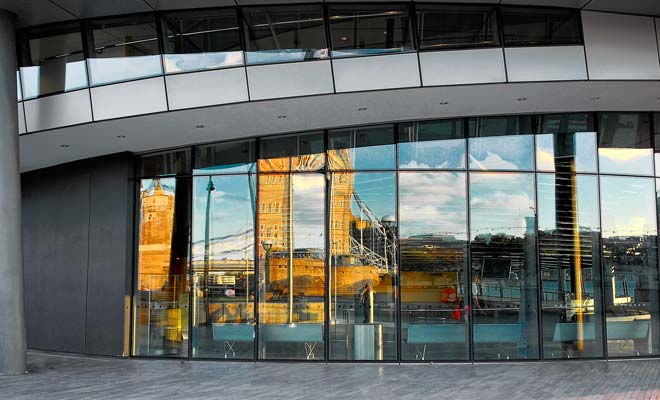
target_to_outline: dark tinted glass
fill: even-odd
[[[381,5],[377,6],[361,5],[331,5],[328,9],[331,35],[332,39],[332,57],[402,52],[414,49],[409,13],[409,7],[405,5]]]
[[[132,16],[91,21],[91,35],[89,39],[89,72],[92,85],[111,83],[160,75],[162,71],[162,63],[159,53],[158,36],[155,19],[152,14]]]
[[[322,9],[320,5],[292,6],[246,7],[242,9],[245,26],[247,61],[249,64],[290,61],[296,61],[325,58],[328,56]]]
[[[254,170],[255,156],[255,147],[254,140],[246,140],[202,146],[198,146],[196,149],[194,174],[223,173],[250,172]]]
[[[489,46],[499,44],[495,7],[441,5],[420,4],[416,6],[417,18],[417,26],[421,50],[431,50],[456,47]]]
[[[512,135],[524,135],[532,133],[532,116],[528,115],[520,116],[500,116],[473,118],[469,118],[469,137],[507,136]]]
[[[166,72],[175,72],[217,68],[234,65],[242,65],[243,59],[236,9],[217,9],[215,10],[200,10],[161,14],[165,55],[164,59]]]
[[[653,114],[654,126],[653,134],[654,146],[655,172],[656,176],[660,176],[660,113]]]
[[[188,149],[146,155],[141,158],[140,172],[140,176],[144,177],[173,175],[190,173],[190,150]]]
[[[653,150],[651,146],[651,138],[650,115],[646,113],[600,113],[599,118],[599,142],[598,147],[600,173],[651,175],[653,171]]]
[[[579,11],[574,9],[533,8],[501,7],[501,17],[504,45],[563,44],[581,44],[579,18]]]
[[[87,86],[87,75],[85,66],[81,31],[79,23],[59,25],[57,29],[39,28],[22,31],[18,34],[20,59],[23,88],[23,97],[27,99],[48,94],[79,89]]]

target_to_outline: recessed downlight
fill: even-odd
[[[204,128],[206,126],[204,125],[203,125],[199,124],[201,125],[196,125],[195,128],[200,129]]]
[[[598,100],[601,98],[597,96],[593,97],[591,97],[591,100],[595,100],[593,101]]]
[[[522,102],[522,101],[526,101],[529,100],[525,97],[520,97],[522,98],[517,98],[517,101]]]
[[[369,109],[366,107],[360,107],[356,109],[358,110],[356,111],[365,111]]]
[[[278,115],[277,118],[280,119],[285,119],[288,117],[285,115]]]
[[[61,144],[60,147],[63,148],[68,148],[71,146],[67,144]]]
[[[126,138],[126,136],[124,135],[117,135],[117,138],[124,139],[122,138]]]
[[[446,101],[442,102],[437,103],[440,105],[447,105],[450,103]]]

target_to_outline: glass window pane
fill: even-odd
[[[237,16],[235,8],[223,9],[200,10],[166,13],[161,14],[165,53],[163,56],[165,71],[167,73],[213,69],[244,64]]]
[[[324,136],[323,132],[311,132],[311,133],[263,138],[260,141],[260,158],[258,161],[258,171],[263,172],[314,171],[323,170],[325,166],[324,141]]]
[[[395,291],[397,271],[397,233],[395,177],[394,173],[367,173],[337,172],[331,174],[329,184],[331,265],[328,280],[330,291],[330,360],[397,360],[396,301]]]
[[[87,87],[87,73],[84,59],[82,37],[80,26],[78,23],[61,25],[56,28],[36,28],[19,33],[19,48],[21,55],[21,70],[23,88],[22,92],[25,99],[29,99],[49,94],[70,91]]]
[[[505,46],[518,45],[561,44],[581,44],[579,17],[579,9],[542,8],[501,7],[501,21]]]
[[[162,75],[162,65],[158,42],[158,36],[154,16],[150,14],[91,21],[90,55],[89,64],[91,85],[97,85]]]
[[[337,57],[378,54],[383,53],[396,53],[414,50],[411,25],[408,5],[383,4],[375,6],[369,5],[344,5],[328,5],[330,29],[332,40],[332,56]]]
[[[539,357],[537,315],[538,310],[537,293],[537,269],[535,245],[535,219],[534,174],[508,173],[470,173],[470,222],[472,277],[471,291],[472,301],[474,356],[475,360],[494,359],[533,359]]]
[[[539,116],[539,133],[536,137],[536,165],[538,170],[562,172],[597,172],[596,149],[596,135],[594,127],[592,113],[575,113],[573,114],[553,114]]]
[[[460,169],[465,168],[465,150],[466,142],[464,138],[464,119],[459,119],[447,120],[405,123],[399,124],[398,164],[400,169]]]
[[[469,138],[468,142],[469,152],[469,168],[485,170],[533,170],[534,157],[532,127],[532,116],[505,116],[503,117],[493,117],[473,118],[469,119]]]
[[[193,296],[192,304],[193,356],[205,358],[233,358],[252,359],[254,351],[254,300],[256,293],[254,285],[254,187],[253,178],[247,175],[196,177],[193,184],[192,233],[192,274]]]
[[[421,50],[437,50],[460,47],[478,47],[499,45],[499,39],[495,8],[490,6],[448,5],[418,4],[416,8],[417,16],[417,26]]]
[[[161,179],[143,179],[140,183],[137,277],[135,295],[133,355],[186,357],[188,345],[189,288],[188,275],[189,245],[190,179],[163,178]]]
[[[221,143],[196,147],[195,165],[194,174],[217,174],[230,173],[253,172],[255,167],[255,145],[254,140],[246,140]]]
[[[653,175],[653,151],[651,147],[650,126],[650,118],[648,113],[600,113],[599,118],[599,146],[598,150],[600,173],[648,175]]]
[[[342,170],[395,169],[394,125],[384,125],[382,126],[337,130],[329,132],[329,140],[328,159],[329,167],[333,170]]]
[[[140,176],[143,177],[190,174],[190,150],[188,149],[179,150],[145,155],[141,157],[140,164]]]
[[[598,179],[593,175],[553,174],[537,174],[539,251],[540,269],[542,284],[542,317],[544,358],[557,358],[603,357],[600,262],[599,250],[600,228],[598,206]]]
[[[608,357],[631,356],[650,354],[658,354],[658,338],[660,334],[658,327],[658,286],[656,213],[654,180],[650,178],[640,178],[600,176],[601,196],[601,209],[603,245],[602,251],[604,275]]]
[[[327,58],[328,55],[322,9],[320,5],[296,5],[291,6],[247,7],[242,8],[245,25],[247,64],[253,64],[320,59]]]
[[[402,360],[465,360],[469,358],[467,300],[465,296],[467,261],[467,222],[465,173],[403,172],[399,174],[400,218],[401,290],[401,302]]]
[[[259,174],[258,218],[260,247],[259,252],[259,359],[324,359],[325,271],[325,175],[309,174]]]
[[[660,113],[653,114],[654,126],[654,132],[653,136],[654,144],[654,153],[655,175],[660,177]]]

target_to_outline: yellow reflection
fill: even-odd
[[[600,156],[605,157],[613,162],[624,163],[636,160],[641,159],[651,154],[651,149],[622,148],[599,148],[598,151]]]

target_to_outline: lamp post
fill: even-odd
[[[264,290],[268,289],[269,283],[269,263],[270,253],[273,245],[272,241],[266,240],[262,240],[261,244],[266,253],[265,254],[265,272],[264,276],[265,276]]]
[[[392,241],[391,245],[392,247],[391,258],[391,262],[392,270],[395,271],[396,269],[396,251],[395,234],[393,231],[396,225],[396,218],[393,216],[388,214],[381,218],[381,222],[385,229],[385,240],[384,242],[385,252],[386,268],[388,263],[388,252],[387,237],[389,232],[392,231]]]
[[[210,217],[211,197],[211,193],[216,189],[211,176],[209,179],[206,189],[207,193],[205,217],[204,255],[204,276],[203,281],[204,283],[203,294],[204,292],[205,318],[204,324],[207,325],[209,317],[209,288],[208,290],[209,282],[209,259],[210,237]]]

